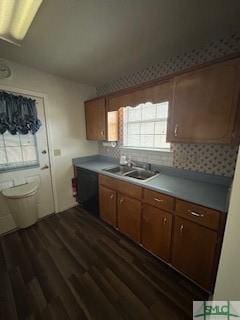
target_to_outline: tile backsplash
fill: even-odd
[[[100,141],[99,146],[99,153],[105,155],[111,156],[115,158],[119,158],[121,154],[125,154],[129,156],[134,160],[150,162],[156,164],[163,165],[211,174],[231,177],[234,173],[238,149],[234,146],[207,144],[209,145],[197,144],[179,144],[175,143],[171,145],[171,152],[146,151],[130,149],[121,149],[122,134],[121,117],[120,118],[120,140],[114,148],[110,147],[104,147]],[[97,88],[97,95],[103,95],[142,83],[146,81],[152,80],[171,73],[185,69],[192,66],[213,60],[234,53],[240,53],[240,34],[233,34],[233,35],[219,39],[201,48],[193,50],[182,55],[168,59],[145,69],[131,74]]]

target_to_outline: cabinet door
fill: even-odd
[[[100,186],[99,190],[100,210],[100,215],[103,220],[115,227],[116,227],[117,216],[116,215],[116,205],[117,205],[116,201],[117,199],[116,192],[112,190],[102,186]]]
[[[118,197],[118,224],[119,230],[133,240],[139,242],[140,240],[140,235],[141,213],[141,202],[135,199],[124,196],[126,195],[119,194]]]
[[[164,259],[168,261],[170,254],[171,235],[172,229],[172,215],[162,210],[148,205],[144,205],[143,209],[142,218],[142,243],[144,247],[153,253]]]
[[[217,143],[231,143],[234,137],[234,126],[238,103],[239,85],[239,60],[216,64],[196,71],[184,74],[175,78],[172,103],[169,110],[169,117],[167,139],[170,142]]]
[[[106,122],[105,116],[106,118],[105,109],[105,99],[103,98],[99,98],[101,99],[96,99],[85,103],[85,107],[86,129],[86,135],[88,140],[105,140],[106,138],[106,132],[105,128]]]
[[[176,217],[175,222],[173,245],[172,262],[173,266],[184,273],[206,289],[211,289],[212,283],[214,262],[216,253],[217,233],[197,224],[178,217]]]

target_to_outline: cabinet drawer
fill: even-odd
[[[102,185],[103,185],[110,188],[114,190],[117,190],[117,186],[118,180],[115,179],[107,176],[101,175],[99,177],[99,184]]]
[[[176,214],[194,222],[196,222],[200,224],[208,227],[215,230],[218,230],[219,226],[220,219],[220,215],[221,213],[215,210],[211,209],[195,204],[180,200],[176,200]]]
[[[117,191],[123,194],[125,194],[129,196],[137,199],[141,199],[142,197],[142,188],[133,184],[119,180],[118,179],[117,190]]]
[[[144,189],[144,202],[152,205],[159,208],[172,211],[174,208],[174,198],[171,197],[158,192],[153,191],[146,189]]]

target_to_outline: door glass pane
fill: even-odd
[[[6,164],[7,162],[5,148],[0,147],[0,164]]]
[[[36,161],[37,159],[36,151],[34,146],[24,146],[22,147],[23,155],[23,160],[26,161]]]
[[[34,136],[32,134],[28,133],[27,135],[20,135],[20,142],[22,146],[27,145],[32,146],[36,145],[35,144]]]
[[[11,134],[7,132],[3,134],[5,142],[6,147],[15,147],[20,146],[20,142],[19,135],[11,135]]]
[[[8,163],[15,163],[22,162],[23,160],[22,153],[20,145],[19,147],[6,147],[6,148]]]

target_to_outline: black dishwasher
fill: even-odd
[[[90,213],[94,215],[99,215],[99,210],[98,189],[98,174],[92,171],[86,170],[88,169],[79,168],[77,167],[75,172],[77,173],[77,200],[81,207],[85,209]]]

